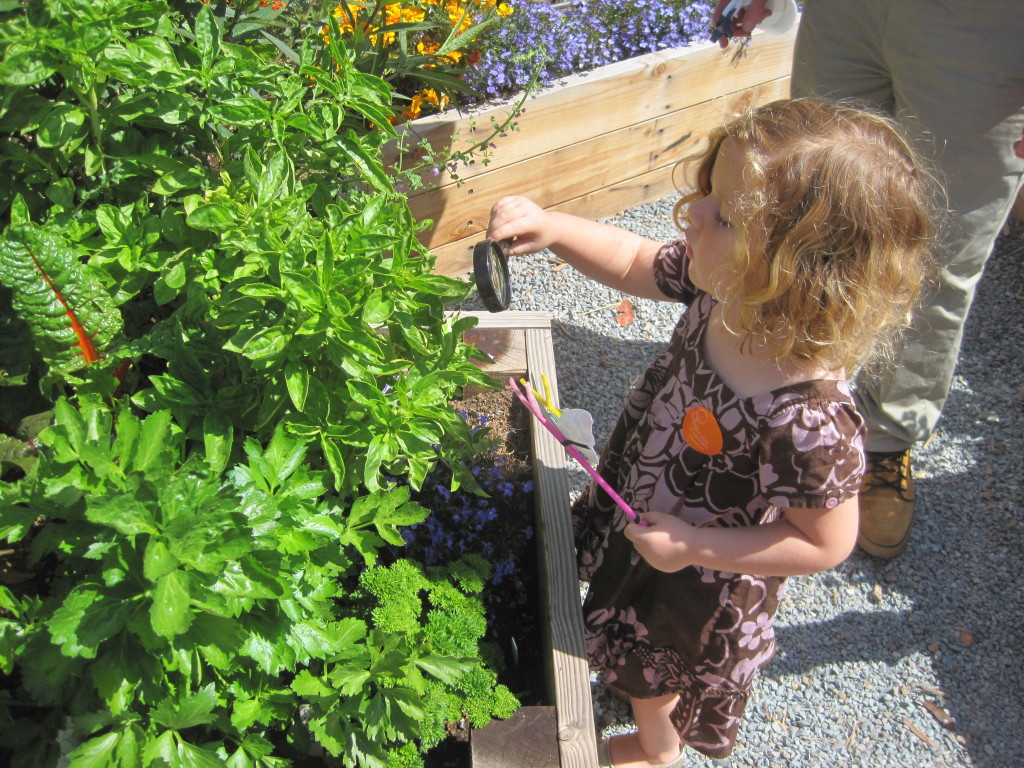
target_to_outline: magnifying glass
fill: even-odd
[[[479,295],[485,307],[491,312],[500,312],[509,308],[511,301],[511,292],[509,270],[507,261],[511,244],[510,240],[497,241],[487,238],[474,245],[473,256],[474,277]]]

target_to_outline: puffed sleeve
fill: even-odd
[[[832,508],[858,493],[864,471],[864,422],[852,401],[812,398],[782,404],[767,417],[759,445],[758,461],[761,490],[768,503],[780,507],[813,508]]]
[[[659,288],[668,298],[688,304],[695,298],[696,290],[688,276],[686,249],[686,241],[681,238],[663,246],[657,255],[654,266],[654,277]]]

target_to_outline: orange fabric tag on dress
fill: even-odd
[[[711,411],[701,406],[695,406],[686,412],[683,420],[682,429],[683,438],[689,446],[698,452],[707,455],[715,455],[721,452],[723,448],[723,437],[720,427]]]

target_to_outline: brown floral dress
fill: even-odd
[[[714,299],[689,283],[682,241],[663,247],[654,269],[658,285],[667,296],[689,303],[664,353],[654,362],[629,397],[602,458],[600,472],[638,514],[651,509],[672,513],[696,526],[754,526],[777,520],[785,507],[832,508],[858,491],[863,470],[864,427],[846,382],[825,380],[800,383],[750,398],[737,397],[702,359],[703,330]],[[583,608],[589,663],[612,686],[637,699],[677,693],[680,701],[671,715],[684,743],[712,758],[730,754],[755,672],[774,655],[773,619],[784,590],[784,578],[716,571],[693,566],[671,574],[657,571],[641,559],[623,534],[626,518],[603,490],[593,486],[576,501],[573,511],[580,579],[591,582]]]

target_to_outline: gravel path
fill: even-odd
[[[919,514],[908,551],[889,563],[856,552],[832,572],[792,579],[778,619],[779,653],[758,679],[734,753],[725,761],[711,761],[691,752],[687,766],[733,768],[868,766],[911,768],[970,766],[978,768],[1021,768],[1024,764],[1024,603],[1016,576],[1024,564],[1024,525],[1020,510],[1024,478],[1024,358],[1020,351],[1024,317],[1024,227],[1001,236],[982,281],[970,317],[956,378],[937,434],[915,457]],[[609,434],[631,382],[662,350],[680,313],[679,305],[631,298],[636,319],[625,327],[617,324],[615,305],[625,297],[588,280],[545,253],[513,260],[513,309],[550,311],[557,321],[553,336],[561,404],[592,411],[598,444]],[[625,212],[605,220],[662,241],[677,236],[670,217],[672,198]],[[607,734],[631,729],[629,707],[594,684],[596,723]],[[573,473],[574,488],[583,488],[586,477],[582,471]]]

